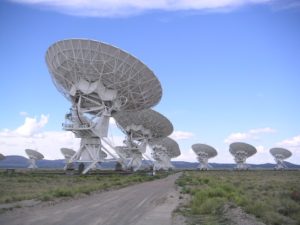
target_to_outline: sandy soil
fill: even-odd
[[[231,225],[265,225],[264,223],[257,221],[257,219],[252,215],[246,213],[239,207],[232,206],[231,204],[226,204],[223,211],[224,215],[224,219],[225,218],[229,221]]]
[[[112,191],[105,192],[78,199],[58,203],[51,206],[43,206],[39,204],[32,207],[27,207],[11,211],[0,215],[0,224],[13,225],[52,225],[56,224],[73,225],[148,225],[172,225],[172,212],[178,204],[179,195],[175,188],[174,182],[181,174],[175,174],[166,178],[149,182],[143,183]]]

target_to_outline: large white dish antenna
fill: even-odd
[[[202,155],[205,154],[208,159],[216,156],[217,154],[217,153],[216,149],[208,145],[204,144],[196,144],[192,145],[192,148],[194,152],[198,155]]]
[[[255,154],[257,151],[255,147],[249,144],[241,142],[237,142],[230,144],[229,149],[230,153],[234,156],[234,159],[237,164],[237,167],[235,168],[243,170],[244,169],[248,169],[248,168],[245,162],[246,162],[246,159]]]
[[[29,158],[29,164],[28,168],[32,169],[36,169],[37,168],[36,161],[37,160],[41,160],[45,157],[42,154],[35,150],[29,149],[25,149],[25,151]]]
[[[62,148],[60,149],[62,154],[63,154],[66,159],[69,159],[76,154],[76,151],[72,150],[74,149],[66,148]]]
[[[230,147],[229,150],[232,155],[235,155],[241,153],[239,152],[243,152],[245,154],[246,158],[250,157],[256,153],[257,151],[255,147],[249,144],[241,142],[236,142],[231,144],[230,143]]]
[[[272,148],[271,147],[270,152],[274,157],[279,156],[283,159],[287,159],[287,158],[291,157],[292,153],[288,150],[284,148]]]
[[[282,169],[286,168],[286,165],[284,164],[284,160],[290,157],[293,154],[290,151],[284,148],[274,148],[270,149],[270,152],[274,158],[277,164],[275,168],[276,169]]]
[[[171,158],[175,158],[181,155],[180,149],[178,143],[174,140],[172,138],[166,137],[167,138],[159,139],[154,139],[154,140],[150,142],[150,146],[152,147],[153,151],[159,150],[156,147],[162,146],[160,147],[165,148],[165,153]]]
[[[176,141],[168,137],[161,139],[152,139],[149,143],[152,149],[152,156],[155,161],[154,164],[154,170],[166,170],[173,169],[174,167],[171,162],[171,158],[173,158],[177,157],[181,154],[180,151],[179,146]]]
[[[25,149],[26,154],[27,154],[30,159],[41,160],[44,158],[43,154],[42,154],[35,150],[29,149]]]
[[[117,106],[118,110],[134,111],[149,108],[155,105],[160,101],[162,94],[162,89],[160,83],[152,71],[144,64],[141,61],[120,49],[110,45],[98,41],[79,39],[70,39],[56,42],[48,48],[46,55],[46,61],[54,83],[57,89],[70,100],[74,103],[78,101],[77,96],[80,95],[88,96],[89,100],[82,99],[81,106],[86,109],[101,105],[105,105],[110,108],[113,101]],[[95,114],[98,112],[94,110],[90,113]]]
[[[115,150],[117,153],[119,155],[127,161],[126,164],[126,169],[132,168],[135,171],[139,170],[141,168],[142,164],[143,157],[141,152],[137,149],[133,148],[129,148],[126,146],[117,146],[116,145]]]
[[[193,150],[197,156],[197,158],[199,162],[200,163],[198,168],[202,170],[207,170],[208,168],[208,160],[211,158],[215,157],[217,154],[217,153],[216,149],[208,145],[204,144],[196,144],[192,145],[192,147]]]
[[[173,126],[169,120],[161,114],[155,111],[150,109],[146,109],[146,110],[131,112],[120,111],[113,114],[114,119],[121,129],[125,134],[130,134],[133,139],[145,139],[149,140],[154,139],[167,137],[169,135],[173,132]]]

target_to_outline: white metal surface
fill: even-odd
[[[175,158],[177,157],[181,154],[180,149],[178,143],[174,140],[168,137],[161,139],[155,139],[150,141],[150,145],[152,149],[152,156],[155,160],[154,164],[155,170],[159,170],[161,169],[166,170],[174,168],[174,167],[171,162],[171,158]]]
[[[145,140],[158,139],[166,137],[173,132],[173,126],[167,118],[161,114],[151,109],[141,110],[143,111],[128,112],[122,111],[112,114],[117,124],[125,134],[129,134],[133,140],[138,140],[136,141]]]
[[[237,166],[236,168],[240,170],[248,169],[248,168],[246,164],[246,159],[250,157],[256,153],[257,151],[255,147],[249,144],[241,142],[237,142],[230,144],[229,150],[230,152],[234,157],[235,163],[236,161]]]
[[[38,168],[36,164],[36,160],[41,160],[45,157],[42,154],[35,150],[29,149],[25,149],[25,152],[29,158],[29,164],[28,168],[34,169]]]
[[[83,173],[85,173],[91,168],[95,166],[97,162],[101,162],[105,157],[100,154],[104,149],[110,156],[115,157],[109,150],[102,145],[101,139],[112,148],[115,148],[105,139],[108,133],[109,119],[112,113],[123,111],[135,111],[149,108],[155,105],[160,101],[162,94],[162,89],[160,83],[152,71],[144,64],[136,58],[118,48],[98,41],[79,39],[70,39],[56,42],[48,48],[46,55],[46,62],[53,81],[56,87],[72,104],[70,112],[66,114],[63,128],[68,131],[72,131],[76,137],[81,138],[81,145],[79,150],[71,157],[70,162],[79,161],[90,161],[91,163]],[[118,159],[119,162],[123,163],[123,159]]]
[[[117,124],[126,136],[124,143],[127,148],[133,151],[138,151],[143,154],[145,158],[147,158],[145,154],[148,143],[150,141],[161,139],[171,134],[173,130],[173,126],[169,120],[165,117],[159,113],[150,109],[140,111],[132,112],[127,112],[123,111],[114,113],[113,116]],[[135,154],[130,157],[135,158]]]
[[[111,107],[118,111],[123,110],[133,111],[145,109],[152,107],[160,101],[162,94],[162,89],[160,83],[152,71],[138,59],[118,48],[98,41],[79,39],[72,39],[59,41],[50,46],[46,54],[46,61],[54,83],[58,90],[64,94],[73,103],[78,95],[87,96],[82,101],[82,108],[88,109],[93,108],[95,114],[103,109],[101,107]],[[99,107],[98,111],[95,107]]]
[[[196,144],[192,145],[192,148],[195,153],[200,164],[199,165],[199,169],[203,170],[207,170],[208,168],[208,160],[211,158],[215,157],[217,154],[217,153],[216,149],[208,145],[204,144]]]
[[[117,146],[115,149],[118,155],[120,155],[124,158],[126,159],[126,169],[131,169],[134,171],[136,171],[140,169],[142,165],[143,157],[142,153],[140,152],[138,148],[130,148],[126,146]]]
[[[272,148],[271,147],[270,152],[274,158],[276,163],[277,163],[275,169],[285,169],[286,167],[285,162],[284,164],[284,160],[290,157],[291,157],[292,153],[288,150],[284,148]]]
[[[60,148],[61,152],[63,155],[65,159],[65,164],[64,168],[65,170],[68,169],[72,168],[73,170],[73,162],[72,164],[71,159],[76,153],[77,152],[72,149],[66,148],[61,148],[61,150]]]

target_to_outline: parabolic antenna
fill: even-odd
[[[154,170],[159,170],[161,169],[166,170],[174,168],[174,167],[171,162],[171,158],[173,158],[177,157],[181,154],[179,146],[176,141],[168,137],[161,139],[152,139],[149,143],[152,149],[152,156],[155,161],[154,164]]]
[[[79,39],[71,39],[59,41],[50,46],[46,53],[46,62],[53,81],[56,87],[72,104],[70,111],[65,118],[66,122],[63,125],[64,130],[73,132],[77,138],[81,138],[81,147],[71,159],[71,161],[79,161],[85,158],[90,158],[92,163],[82,172],[85,173],[97,163],[104,156],[97,153],[104,148],[101,142],[108,135],[109,119],[112,113],[120,111],[133,111],[146,109],[155,105],[160,101],[162,94],[162,89],[160,83],[152,71],[138,59],[120,49],[98,41]],[[105,150],[112,156],[108,149]]]
[[[196,144],[192,145],[192,147],[193,150],[197,156],[198,161],[200,162],[199,169],[203,170],[207,170],[208,168],[208,159],[215,157],[217,154],[217,153],[216,149],[208,145],[204,144]]]
[[[249,144],[241,142],[237,142],[230,144],[229,150],[230,152],[234,157],[235,161],[237,164],[237,169],[247,169],[247,167],[245,164],[246,159],[251,156],[255,154],[257,151],[255,147]]]
[[[27,154],[30,159],[41,160],[45,157],[42,155],[42,154],[35,150],[29,149],[25,149],[26,154]]]
[[[171,158],[175,158],[181,155],[180,149],[178,143],[174,140],[172,138],[166,137],[167,138],[159,139],[155,139],[152,141],[150,141],[150,146],[152,147],[153,151],[158,151],[156,150],[161,149],[165,148],[164,152]],[[160,145],[163,148],[159,148]]]
[[[0,153],[0,160],[6,159],[5,158],[5,156],[4,155]]]
[[[141,61],[120,49],[104,43],[92,40],[76,39],[69,39],[56,42],[48,48],[46,55],[46,61],[54,83],[57,89],[73,102],[78,101],[77,97],[81,95],[89,97],[81,100],[81,107],[86,109],[100,106],[111,107],[116,111],[121,110],[134,111],[149,108],[155,105],[160,101],[162,94],[162,89],[160,83],[152,71],[144,64]],[[96,114],[98,110],[94,110],[90,113]]]
[[[121,111],[113,114],[114,119],[115,119],[117,124],[125,134],[130,134],[133,139],[136,140],[146,139],[148,140],[167,137],[169,135],[173,132],[173,126],[169,120],[161,114],[155,111],[150,109],[140,111],[130,112]]]
[[[133,148],[129,148],[126,146],[117,146],[116,145],[115,150],[117,153],[119,155],[127,161],[125,166],[126,166],[127,169],[131,169],[131,168],[135,171],[139,170],[142,165],[142,163],[143,157],[141,152],[137,149]]]
[[[72,150],[74,149],[66,148],[62,148],[60,149],[62,154],[64,155],[65,159],[70,159],[74,154],[75,156],[76,151]]]
[[[293,154],[290,151],[284,148],[273,148],[269,150],[271,151],[270,152],[274,158],[277,164],[275,168],[278,169],[284,169],[286,167],[284,163],[284,160],[290,157]]]
[[[41,160],[45,157],[42,154],[35,150],[29,149],[25,149],[25,151],[29,158],[29,163],[31,164],[27,167],[33,169],[37,168],[36,161],[37,160]]]

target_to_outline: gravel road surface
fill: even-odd
[[[63,202],[50,206],[46,206],[42,207],[38,205],[36,206],[14,210],[0,215],[0,224],[7,225],[84,225],[172,225],[172,219],[171,215],[178,203],[178,194],[175,188],[174,182],[181,175],[177,173],[166,178],[149,182],[142,183],[117,190],[105,192],[78,199]]]

